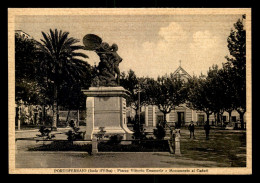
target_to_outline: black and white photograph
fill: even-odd
[[[9,145],[9,174],[164,174],[168,175],[181,174],[252,174],[252,151],[251,40],[251,8],[246,8],[124,8],[8,8],[8,123]]]

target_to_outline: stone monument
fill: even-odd
[[[126,113],[126,99],[129,95],[129,91],[120,86],[120,75],[119,64],[123,59],[117,54],[118,46],[113,43],[111,47],[107,42],[102,42],[102,39],[96,35],[92,34],[88,34],[84,36],[83,41],[86,50],[95,51],[100,58],[100,62],[96,68],[96,75],[91,84],[91,87],[87,90],[82,90],[87,97],[86,102],[87,116],[86,125],[87,123],[85,139],[92,139],[94,135],[98,135],[100,128],[104,128],[106,132],[106,135],[111,135],[118,134],[123,136],[123,140],[131,139],[133,132],[127,128]]]
[[[181,155],[180,144],[180,129],[176,129],[175,132],[175,155]]]

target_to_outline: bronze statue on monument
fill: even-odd
[[[119,86],[120,84],[120,74],[119,63],[122,62],[122,58],[118,55],[117,50],[118,52],[118,47],[115,43],[111,45],[110,47],[108,43],[102,41],[102,40],[99,36],[92,34],[88,34],[84,36],[83,41],[84,46],[85,44],[85,49],[88,50],[95,51],[99,57],[100,59],[99,66],[98,64],[97,70],[98,74],[97,75],[93,80],[92,82],[92,86],[98,87],[99,86]]]
[[[85,139],[94,139],[93,143],[96,143],[95,138],[100,132],[100,128],[105,129],[107,137],[117,134],[122,136],[124,140],[128,140],[132,138],[133,132],[127,127],[126,106],[126,99],[129,95],[129,91],[120,86],[120,74],[119,65],[122,60],[122,58],[117,54],[118,48],[117,44],[112,44],[111,46],[107,43],[102,41],[102,40],[99,36],[92,34],[88,34],[84,36],[83,41],[86,50],[95,51],[99,57],[100,61],[97,67],[97,73],[92,82],[91,87],[82,90],[86,97],[86,111],[87,115],[86,122],[86,132]],[[97,148],[92,151],[97,152]],[[93,144],[93,147],[96,147],[96,144]]]

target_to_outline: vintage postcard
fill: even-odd
[[[101,8],[8,8],[8,45],[9,159],[9,174],[165,174],[169,175],[182,174],[231,174],[252,174],[252,149],[251,42],[251,8],[143,8],[137,9]]]

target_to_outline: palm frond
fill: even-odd
[[[89,58],[86,54],[78,52],[72,52],[72,55],[73,57],[77,56],[78,57]]]
[[[84,50],[84,46],[79,45],[75,45],[70,47],[72,51],[79,50],[81,49]]]
[[[55,41],[57,45],[59,41],[59,34],[57,29],[55,29],[55,35],[54,33],[55,37]]]
[[[50,37],[50,35],[48,34],[46,35],[43,31],[42,34],[44,38],[46,43],[44,44],[47,49],[52,53],[54,53],[53,48]]]
[[[41,39],[40,39],[46,46],[47,42],[45,40]]]
[[[50,42],[51,40],[53,50],[56,55],[57,53],[57,46],[55,45],[57,45],[54,33],[51,28],[50,30]]]
[[[64,44],[66,46],[71,46],[71,45],[79,42],[80,41],[72,37],[68,39],[67,39]]]
[[[89,73],[90,65],[86,62],[79,58],[89,58],[86,54],[79,52],[74,52],[77,50],[83,49],[84,47],[80,45],[72,45],[80,41],[72,37],[68,38],[69,32],[64,32],[56,30],[58,29],[52,30],[51,29],[49,34],[42,32],[43,38],[39,44],[39,50],[44,54],[43,57],[44,57],[41,63],[41,69],[44,74],[50,76],[53,80],[67,82],[77,82],[84,81],[87,77],[87,73]]]
[[[77,63],[76,64],[84,65],[89,66],[90,66],[87,62],[80,59],[74,58],[70,61]]]
[[[62,50],[63,49],[65,48],[64,44],[68,38],[68,36],[69,32],[65,32],[61,33],[60,31],[59,42],[59,43],[57,47],[58,47],[57,50],[57,51],[59,54]]]

